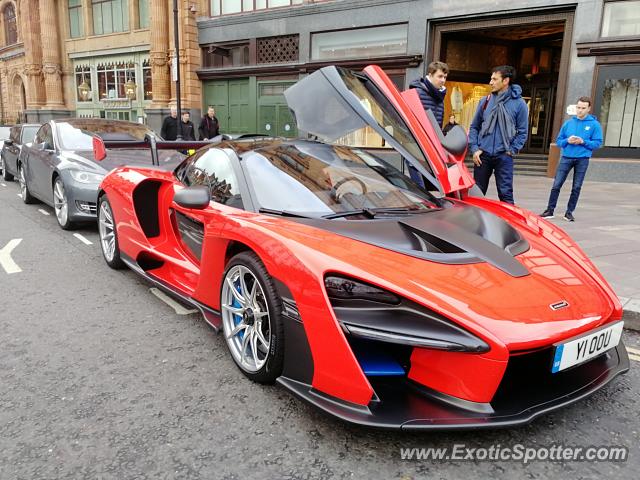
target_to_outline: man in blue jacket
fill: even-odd
[[[504,202],[514,204],[513,189],[513,158],[523,147],[527,139],[528,131],[528,108],[521,95],[522,91],[521,87],[512,83],[515,78],[515,70],[512,66],[504,65],[493,68],[490,83],[492,93],[480,101],[469,131],[469,142],[470,150],[473,155],[475,181],[484,194],[486,194],[490,177],[494,172],[499,199]]]
[[[546,210],[542,214],[542,218],[553,218],[560,191],[570,171],[574,169],[572,189],[564,217],[566,221],[575,221],[573,213],[577,205],[581,189],[588,167],[590,158],[593,151],[602,145],[603,137],[601,126],[595,117],[589,114],[591,107],[591,101],[589,97],[579,97],[576,107],[576,116],[569,119],[562,126],[556,141],[558,147],[562,148],[562,156],[556,172],[553,186],[551,190]]]

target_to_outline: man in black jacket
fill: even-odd
[[[195,134],[195,129],[194,125],[190,120],[190,112],[185,110],[182,114],[182,139],[185,141],[196,141]]]
[[[210,105],[208,108],[207,115],[203,116],[200,123],[198,131],[199,131],[199,141],[206,141],[211,139],[219,135],[219,124],[218,120],[215,115],[215,111],[214,107]]]
[[[160,135],[162,139],[172,141],[176,140],[177,136],[177,129],[178,125],[177,116],[177,106],[172,106],[170,110],[170,116],[166,117],[163,122],[161,128]]]

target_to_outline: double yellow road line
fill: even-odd
[[[626,348],[628,352],[629,356],[630,359],[636,361],[640,362],[640,349],[633,348],[627,346]]]

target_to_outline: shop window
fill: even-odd
[[[149,9],[149,0],[138,0],[139,22],[139,28],[149,28],[149,22],[150,18]]]
[[[125,87],[126,82],[130,80],[136,83],[134,64],[121,62],[116,64],[100,64],[97,68],[98,88],[99,100],[127,99]],[[135,100],[134,96],[131,100]]]
[[[599,117],[603,128],[604,142],[603,147],[640,147],[640,75],[634,75],[635,78],[630,78],[629,72],[612,71],[613,75],[607,75],[607,69],[602,67],[601,72],[606,77],[599,79],[600,93],[602,97]],[[623,73],[623,75],[616,75],[616,73]]]
[[[296,62],[299,58],[299,35],[287,35],[283,36],[270,37],[257,39],[257,64],[279,63]]]
[[[215,16],[238,13],[271,8],[285,7],[302,4],[304,0],[211,0],[211,15]]]
[[[84,36],[83,27],[82,0],[68,0],[68,5],[70,33],[70,38],[76,38]]]
[[[76,92],[76,98],[78,102],[86,102],[92,100],[91,77],[91,70],[89,66],[76,66],[75,70]]]
[[[153,100],[152,89],[152,77],[151,68],[149,60],[145,60],[143,63],[142,73],[143,71],[143,82],[144,100]]]
[[[249,51],[249,42],[243,42],[243,43],[211,45],[203,48],[203,66],[206,68],[214,68],[244,66],[250,64]]]
[[[94,33],[95,35],[99,35],[120,32],[124,32],[129,30],[129,0],[92,0]]]
[[[12,2],[6,5],[3,11],[3,17],[5,33],[5,39],[6,45],[11,45],[17,43],[17,27],[16,18],[15,7]]]
[[[635,36],[640,35],[640,0],[626,1],[605,2],[604,9],[602,29],[601,37],[612,37]]]
[[[407,54],[407,25],[403,24],[350,30],[316,33],[312,34],[311,43],[311,60],[330,60],[354,58],[367,58],[383,56]]]

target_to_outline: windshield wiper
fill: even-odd
[[[342,218],[351,216],[364,215],[368,216],[370,218],[375,218],[377,214],[419,214],[442,210],[442,208],[422,209],[412,209],[405,207],[397,207],[393,208],[367,208],[356,210],[351,210],[325,215],[321,218],[329,219]]]
[[[315,218],[310,216],[294,212],[264,208],[260,208],[257,212],[264,214],[276,215],[285,217],[304,218]]]

